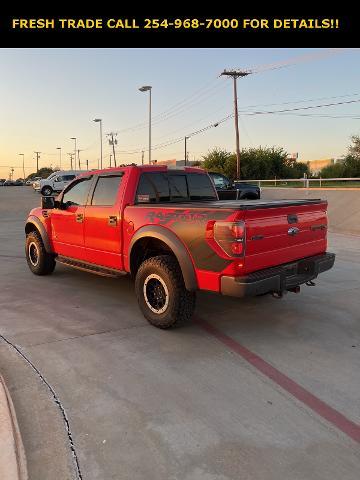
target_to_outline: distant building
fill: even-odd
[[[335,163],[335,158],[330,158],[332,159],[324,159],[314,160],[308,161],[306,162],[312,175],[318,175],[322,169],[322,168],[326,167]]]
[[[157,165],[165,165],[169,166],[178,167],[185,166],[185,161],[183,160],[170,159],[168,160],[154,160],[150,163]],[[186,164],[187,166],[191,166],[196,162],[188,160]]]

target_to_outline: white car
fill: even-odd
[[[76,171],[72,170],[67,171],[59,171],[53,172],[50,176],[45,179],[38,181],[33,184],[33,188],[44,196],[49,196],[56,192],[60,192],[78,175],[85,171],[81,170]]]

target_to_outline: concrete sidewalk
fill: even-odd
[[[25,480],[28,478],[27,471],[25,454],[21,437],[17,422],[16,416],[12,401],[2,376],[0,374],[0,476],[1,480]]]

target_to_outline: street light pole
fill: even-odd
[[[151,164],[151,132],[152,112],[152,86],[147,85],[140,88],[139,87],[139,91],[144,92],[149,91],[149,164]]]
[[[152,114],[152,90],[150,87],[149,94],[149,164],[151,164],[151,132]]]
[[[98,118],[97,118],[93,120],[93,121],[100,124],[100,167],[102,170],[103,166],[103,140],[102,135],[103,137],[102,130],[102,119]]]
[[[234,104],[234,116],[235,122],[236,144],[237,170],[237,179],[240,179],[240,147],[239,134],[238,115],[238,111],[237,88],[237,79],[240,77],[244,77],[250,74],[250,71],[239,71],[241,70],[228,71],[224,70],[221,74],[223,76],[233,77]]]
[[[62,157],[61,159],[62,153],[62,148],[60,147],[56,147],[57,150],[59,150],[59,167],[61,171],[61,163]]]
[[[20,153],[19,156],[22,156],[22,163],[23,175],[23,179],[25,183],[25,174],[24,159],[24,154],[22,153]]]
[[[77,138],[75,137],[71,137],[72,140],[74,140],[74,169],[76,172],[76,157],[77,145],[76,141],[77,143]]]

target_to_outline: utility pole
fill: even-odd
[[[77,139],[76,137],[72,137],[69,139],[74,140],[74,169],[76,172],[76,160],[77,144]]]
[[[42,152],[35,151],[34,153],[36,154],[36,158],[37,172],[38,174],[39,168],[39,163],[40,153]]]
[[[220,75],[225,76],[232,77],[233,81],[234,101],[234,116],[235,122],[236,144],[237,170],[237,179],[240,179],[240,146],[239,135],[238,116],[238,112],[237,89],[237,79],[240,77],[244,77],[250,74],[250,71],[246,71],[234,70],[230,71],[224,70]]]
[[[70,155],[71,170],[73,170],[73,153],[68,153],[69,157]]]
[[[111,159],[112,161],[112,156],[111,153],[109,157],[110,159],[109,168],[113,167],[112,166]]]
[[[80,151],[83,151],[79,149],[77,150],[78,154],[78,162],[79,170],[81,170],[80,154]]]
[[[87,172],[89,169],[89,163],[88,159],[86,160]]]
[[[190,137],[186,136],[184,138],[184,165],[187,165],[187,141],[189,138]]]
[[[142,150],[142,165],[144,165],[144,150]]]
[[[111,132],[110,133],[106,135],[109,137],[109,145],[112,145],[113,154],[114,160],[114,164],[115,168],[117,166],[116,163],[115,149],[115,145],[117,145],[117,139],[115,138],[114,140],[114,136],[116,137],[117,135],[117,133]]]

